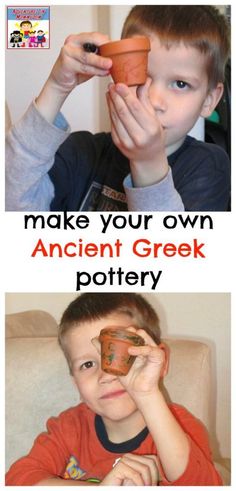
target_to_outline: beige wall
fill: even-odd
[[[212,357],[212,401],[211,414],[212,426],[214,430],[216,442],[218,441],[221,455],[227,458],[230,454],[230,429],[224,422],[230,420],[230,295],[226,293],[162,293],[157,294],[144,294],[159,314],[163,336],[187,338],[203,341],[211,347]],[[11,313],[34,309],[42,309],[51,313],[58,321],[68,303],[76,297],[76,293],[7,293],[6,298],[6,313]]]

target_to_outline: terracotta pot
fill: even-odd
[[[135,356],[131,356],[128,352],[128,348],[131,346],[141,346],[145,344],[144,339],[140,336],[134,333],[124,329],[116,328],[106,328],[100,331],[99,340],[101,344],[101,356],[102,370],[108,373],[111,373],[117,375],[126,375],[129,371],[135,359]]]
[[[102,56],[111,58],[113,63],[110,72],[115,83],[122,82],[129,86],[140,85],[145,83],[147,76],[147,69],[148,53],[150,50],[150,40],[146,37],[135,37],[131,38],[128,38],[104,44],[99,49],[99,54]]]

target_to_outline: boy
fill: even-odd
[[[123,84],[109,84],[107,98],[111,122],[111,134],[101,133],[93,136],[88,132],[76,132],[69,137],[68,125],[59,113],[62,104],[74,88],[94,76],[108,76],[113,61],[93,52],[86,52],[83,46],[91,43],[98,47],[109,41],[108,37],[99,33],[85,33],[68,37],[43,89],[24,117],[10,132],[7,140],[6,183],[6,210],[86,210],[130,210],[135,211],[158,210],[223,211],[228,209],[230,183],[229,158],[219,146],[199,142],[186,135],[200,116],[209,117],[223,94],[224,69],[229,53],[228,25],[224,17],[212,6],[196,5],[180,6],[138,5],[132,9],[125,23],[122,36],[147,35],[151,42],[147,83],[139,88],[129,88]]]
[[[92,483],[117,486],[130,485],[184,485],[222,485],[221,479],[213,466],[206,432],[202,424],[182,407],[175,404],[167,405],[157,383],[168,371],[168,352],[164,344],[160,343],[160,332],[158,316],[147,301],[137,294],[107,294],[85,293],[75,299],[67,308],[62,317],[59,329],[59,342],[67,359],[71,375],[80,393],[82,403],[61,413],[58,418],[51,418],[48,422],[48,432],[40,435],[36,440],[28,456],[22,458],[11,467],[6,476],[6,485],[88,485]],[[137,357],[128,375],[119,377],[101,371],[100,354],[97,350],[97,339],[101,330],[107,326],[128,329],[138,333],[145,339],[145,346],[129,348],[129,353]]]

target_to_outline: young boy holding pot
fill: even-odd
[[[67,308],[62,317],[59,329],[59,342],[67,359],[71,375],[79,391],[82,401],[79,405],[62,412],[58,418],[51,418],[47,424],[47,432],[38,436],[29,454],[13,464],[6,476],[6,485],[87,485],[91,484],[116,486],[131,485],[163,485],[167,486],[196,485],[222,485],[221,479],[213,465],[206,431],[201,423],[184,408],[176,404],[167,404],[159,387],[159,382],[168,372],[168,350],[160,340],[159,320],[155,312],[148,302],[139,295],[131,293],[122,294],[116,293],[107,294],[85,293],[75,299]],[[104,372],[101,368],[101,356],[97,349],[97,340],[101,330],[108,327],[127,330],[140,335],[145,341],[144,346],[129,347],[129,353],[136,357],[128,374],[123,377]]]
[[[151,45],[148,67],[148,77],[146,83],[138,88],[129,88],[123,84],[109,84],[107,98],[111,122],[111,134],[102,133],[93,135],[88,132],[79,132],[69,135],[70,130],[67,123],[59,112],[65,100],[74,88],[94,76],[108,76],[113,61],[96,53],[85,51],[84,45],[92,43],[99,47],[109,41],[106,35],[94,32],[68,36],[44,87],[21,121],[12,128],[7,139],[6,166],[6,210],[128,210],[137,211],[158,210],[223,211],[228,209],[230,190],[230,166],[227,154],[217,145],[200,142],[187,136],[199,116],[209,117],[223,94],[224,69],[229,53],[229,36],[227,21],[213,6],[197,5],[180,6],[138,5],[132,9],[124,25],[122,37],[128,37],[144,35],[150,37]]]

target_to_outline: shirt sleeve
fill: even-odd
[[[79,433],[78,419],[75,423],[75,419],[70,410],[63,413],[57,418],[50,418],[47,423],[47,432],[40,434],[36,439],[32,448],[27,456],[21,458],[12,465],[6,475],[6,486],[17,486],[21,485],[30,486],[34,485],[44,479],[52,477],[63,477],[64,471],[68,460],[74,449],[78,447],[78,443],[80,438]]]
[[[70,132],[70,128],[60,112],[53,125],[46,121],[37,109],[35,103],[32,103],[22,119],[11,128],[6,137],[6,211],[46,211],[50,210],[50,204],[54,196],[54,187],[49,177],[48,172],[54,162],[55,154],[58,148],[68,136]]]
[[[166,486],[222,486],[222,480],[216,469],[215,469],[209,444],[208,434],[203,424],[185,409],[180,406],[174,405],[171,409],[177,420],[187,435],[189,440],[190,448],[188,464],[184,472],[176,481],[170,482],[166,479],[162,469],[162,478],[161,485]]]
[[[170,167],[168,173],[164,179],[157,183],[149,186],[140,188],[138,187],[133,187],[131,176],[130,174],[124,179],[124,186],[129,210],[132,211],[184,211],[184,206],[180,195],[175,188]]]

